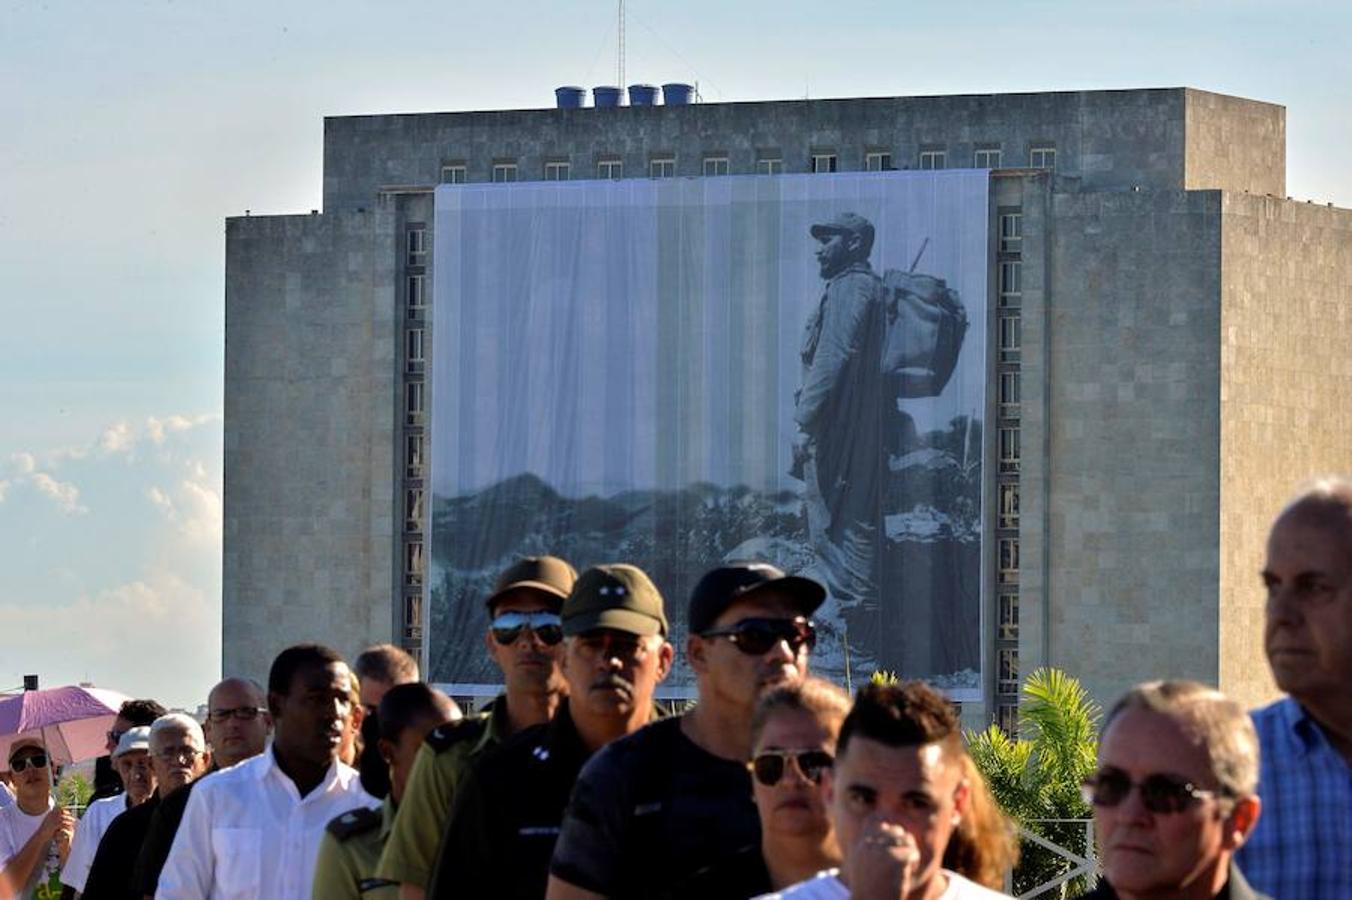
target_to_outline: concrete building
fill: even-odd
[[[352,654],[367,643],[392,639],[416,651],[423,641],[423,542],[432,269],[433,187],[440,182],[691,176],[910,168],[990,167],[992,179],[990,488],[988,650],[988,706],[967,712],[1011,722],[1019,677],[1043,664],[1065,668],[1105,702],[1136,680],[1167,675],[1209,681],[1251,704],[1273,694],[1261,646],[1263,592],[1257,577],[1268,522],[1300,480],[1352,465],[1352,212],[1285,198],[1285,109],[1187,88],[336,117],[325,121],[322,213],[227,220],[223,668],[226,672],[262,676],[275,652],[290,642],[318,638]]]

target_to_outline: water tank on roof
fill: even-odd
[[[621,88],[612,86],[597,86],[593,88],[593,105],[598,108],[611,108],[620,106],[622,93]]]
[[[662,85],[663,96],[665,105],[687,105],[691,103],[694,92],[693,86],[685,83],[668,83]]]
[[[633,84],[628,87],[629,106],[652,106],[657,104],[658,89],[655,85],[642,84]]]
[[[585,88],[574,86],[559,86],[555,90],[557,108],[580,108],[584,105],[586,93]]]

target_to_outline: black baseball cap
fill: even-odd
[[[800,615],[810,617],[820,607],[826,596],[826,589],[819,582],[805,577],[788,575],[776,567],[765,562],[737,562],[718,567],[705,574],[693,589],[688,609],[688,629],[690,634],[700,634],[712,628],[716,619],[733,604],[759,591],[773,588],[791,600]]]

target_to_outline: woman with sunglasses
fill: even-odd
[[[709,900],[724,898],[739,900],[768,893],[809,878],[819,871],[840,865],[840,859],[820,790],[821,773],[831,765],[839,728],[850,708],[849,695],[828,681],[812,677],[769,689],[758,701],[751,720],[752,757],[749,763],[761,833],[760,842],[741,849],[736,855],[696,875],[682,895]]]
[[[44,883],[49,874],[51,850],[54,844],[61,866],[66,861],[75,824],[74,817],[70,812],[54,805],[51,794],[52,778],[49,757],[41,740],[34,737],[21,737],[11,745],[8,763],[15,783],[16,802],[0,811],[0,897],[32,898],[38,885]]]

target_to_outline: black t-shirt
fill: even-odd
[[[160,803],[157,793],[145,802],[118,815],[111,823],[101,839],[88,875],[82,897],[91,900],[124,900],[143,896],[133,885],[133,869],[153,815]]]
[[[696,873],[678,888],[677,895],[705,900],[745,900],[773,892],[774,888],[760,845],[756,843],[743,848],[735,854]]]
[[[150,819],[148,828],[133,870],[134,885],[138,886],[138,897],[155,896],[160,875],[166,862],[178,829],[181,823],[193,787],[200,782],[199,778],[168,794],[161,800]],[[203,778],[218,770],[214,766]]]
[[[695,873],[760,841],[759,821],[752,797],[750,775],[744,764],[714,756],[693,743],[681,729],[681,716],[656,722],[603,748],[583,768],[571,798],[549,870],[555,877],[615,900],[677,896],[681,884]]]

